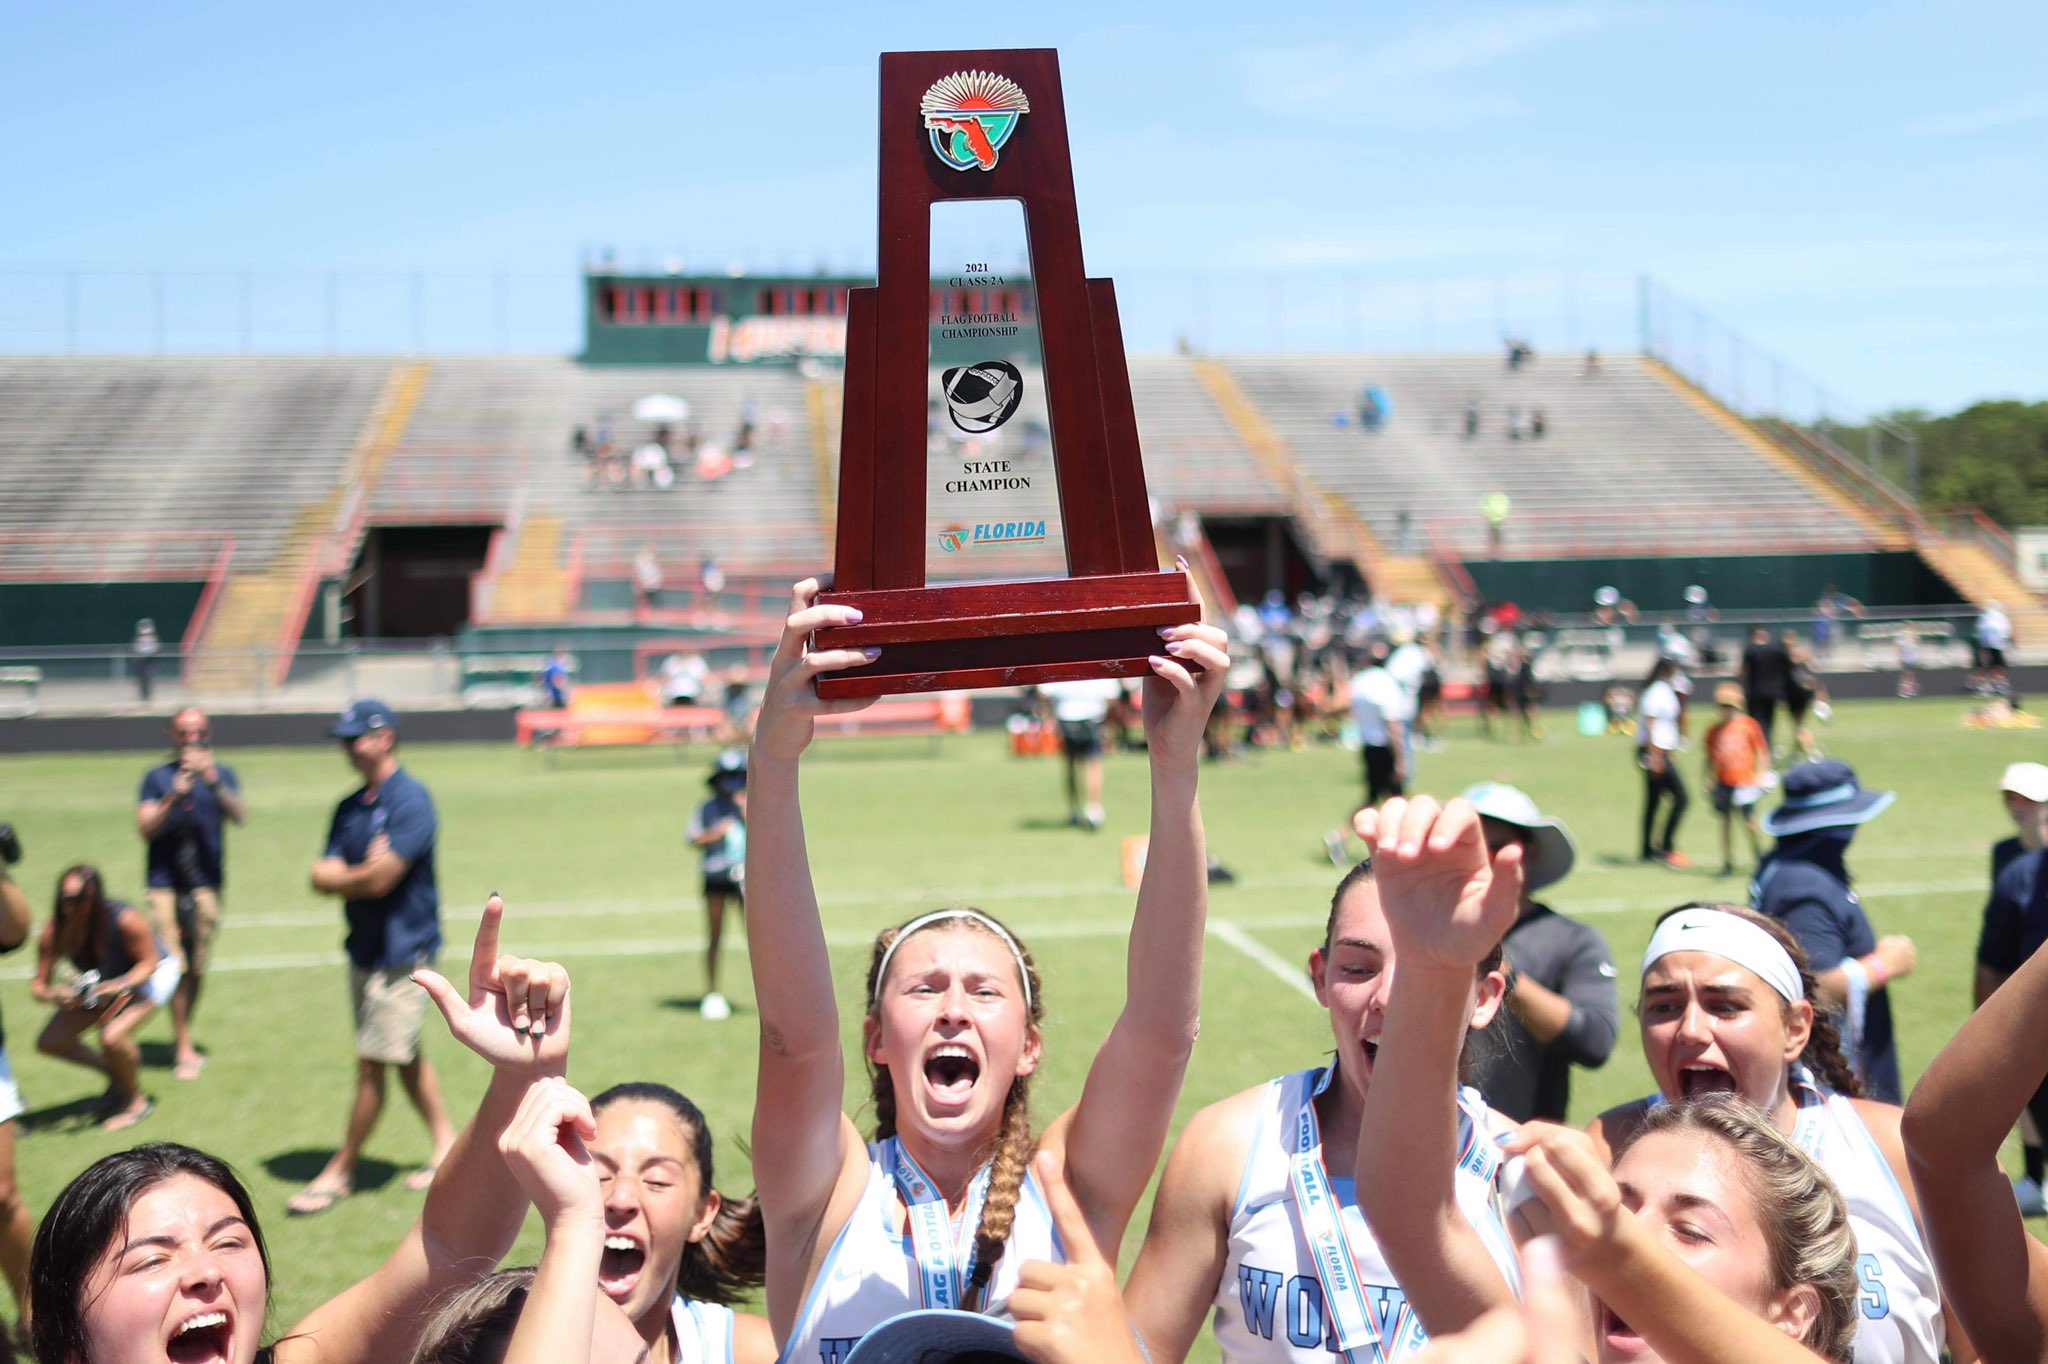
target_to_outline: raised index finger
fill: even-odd
[[[499,944],[501,923],[504,907],[503,898],[494,891],[487,899],[479,923],[473,947],[470,968],[470,982],[473,991],[485,989],[490,983],[492,970],[499,956]]]
[[[1042,1149],[1034,1158],[1034,1164],[1068,1264],[1078,1265],[1104,1263],[1093,1232],[1065,1180],[1062,1157],[1049,1149]]]

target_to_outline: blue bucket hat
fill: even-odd
[[[903,1313],[884,1322],[863,1337],[846,1358],[846,1364],[923,1364],[927,1360],[946,1360],[961,1354],[980,1354],[1029,1362],[1015,1342],[1015,1325],[1007,1320],[952,1309],[926,1309]]]
[[[1776,839],[1823,829],[1860,825],[1881,813],[1894,802],[1895,792],[1863,790],[1852,767],[1839,761],[1825,760],[1796,766],[1783,777],[1783,802],[1762,821],[1763,830]]]
[[[352,739],[374,731],[398,728],[397,716],[388,705],[378,700],[366,699],[354,702],[341,712],[335,723],[328,730],[329,736],[337,738]]]

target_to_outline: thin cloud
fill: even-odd
[[[1908,135],[1918,137],[1958,136],[1988,131],[2048,117],[2048,95],[2015,99],[1977,110],[1931,117],[1908,124],[1904,130]]]
[[[1486,69],[1545,47],[1617,28],[1654,12],[1639,5],[1608,0],[1573,0],[1564,4],[1519,6],[1463,14],[1442,23],[1412,28],[1371,43],[1319,42],[1266,46],[1246,52],[1240,60],[1247,101],[1257,110],[1284,117],[1306,116],[1396,127],[1447,127],[1509,117],[1523,111],[1520,101],[1479,77]]]

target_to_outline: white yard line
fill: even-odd
[[[1310,929],[1323,924],[1325,913],[1320,911],[1211,919],[1208,932],[1308,998],[1315,998],[1302,966],[1272,952],[1251,935],[1254,931]],[[679,934],[673,936],[540,941],[522,945],[534,956],[568,960],[699,953],[707,946],[702,936]],[[513,906],[515,924],[693,913],[693,902],[680,897],[673,900],[622,900]],[[1724,886],[1697,885],[1692,878],[1673,877],[1670,896],[1629,900],[1560,898],[1556,908],[1573,917],[1660,912],[1687,897],[1710,898],[1714,889],[1725,888],[1728,900],[1746,902],[1747,880],[1731,878]],[[1087,883],[982,886],[974,898],[996,903],[1131,898],[1128,888]],[[227,955],[210,964],[209,973],[339,967],[347,961],[339,950]],[[1098,917],[1031,923],[1025,931],[1032,941],[1127,937],[1128,921]],[[1863,900],[1986,891],[1983,877],[1942,881],[1858,885]],[[343,927],[339,913],[289,912],[241,915],[228,911],[225,926],[231,929]],[[891,904],[908,913],[934,903],[965,902],[959,897],[934,891],[923,894],[854,894],[827,899],[831,908]],[[1330,877],[1320,874],[1239,881],[1240,889],[1325,889]],[[450,921],[442,965],[459,970],[466,959],[467,921]],[[827,930],[826,943],[835,948],[864,948],[874,940],[872,931]],[[25,963],[0,970],[0,982],[26,981],[33,976],[33,966]],[[740,953],[747,950],[743,934],[728,934],[728,940]]]
[[[1209,935],[1224,942],[1251,960],[1286,985],[1321,1007],[1302,965],[1290,963],[1254,938],[1235,922],[1225,919],[1211,919],[1208,928]]]

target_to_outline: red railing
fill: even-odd
[[[191,664],[203,646],[206,633],[211,624],[214,612],[230,575],[234,553],[234,541],[230,538],[224,541],[181,641],[181,679],[189,684]]]
[[[220,531],[184,530],[141,532],[94,530],[90,532],[0,532],[0,581],[114,581],[194,579],[208,577],[223,547],[232,544],[232,538]],[[107,567],[118,559],[123,561],[117,569]]]
[[[1428,531],[1431,555],[1439,561],[1496,557],[1504,559],[1588,558],[1621,555],[1645,557],[1817,552],[1871,548],[1868,536],[1837,534],[1841,518],[1823,509],[1800,510],[1749,508],[1721,523],[1709,521],[1704,512],[1639,510],[1514,512],[1504,524],[1498,556],[1493,553],[1488,530],[1479,517],[1433,520]]]
[[[1946,538],[1968,541],[1980,545],[2017,575],[2019,567],[2019,550],[2010,532],[1973,505],[1939,510],[1926,513],[1926,520],[1930,527]]]
[[[326,575],[323,568],[327,557],[332,551],[332,535],[324,535],[315,545],[305,562],[280,644],[271,683],[280,687],[286,680],[297,653],[314,597]]]

